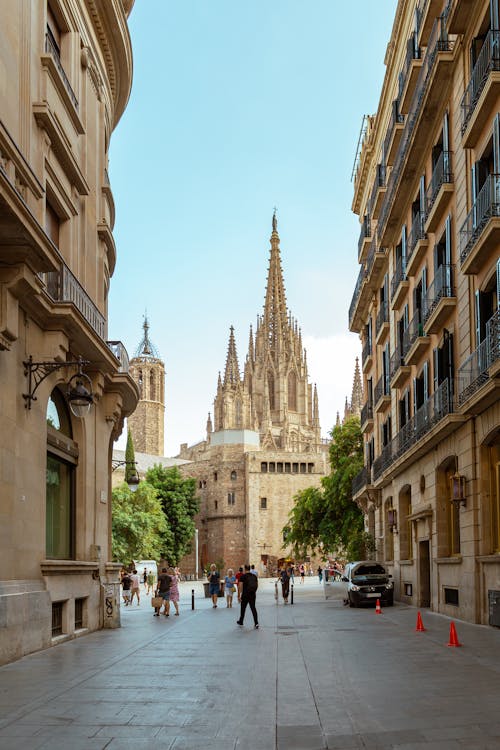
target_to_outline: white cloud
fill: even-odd
[[[346,396],[350,402],[351,397],[356,356],[361,359],[361,351],[359,337],[354,334],[345,333],[323,337],[303,336],[303,344],[307,351],[308,368],[310,381],[316,383],[318,391],[320,421],[323,436],[326,436],[335,423],[337,411],[343,416]]]

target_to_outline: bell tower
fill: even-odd
[[[160,456],[164,455],[165,370],[164,364],[157,350],[149,338],[149,323],[146,315],[143,326],[144,335],[130,362],[130,374],[138,386],[140,393],[140,399],[136,410],[128,419],[128,426],[132,435],[135,451]]]

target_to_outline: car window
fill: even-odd
[[[378,564],[374,565],[363,565],[358,567],[354,572],[354,576],[363,575],[385,575],[386,573],[385,568],[381,565]]]

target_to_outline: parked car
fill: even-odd
[[[393,587],[392,576],[388,573],[383,565],[375,561],[359,561],[347,563],[341,580],[345,587],[345,594],[344,603],[352,607],[371,603],[375,604],[378,598],[382,606],[393,606]]]

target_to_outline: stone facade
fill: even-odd
[[[130,362],[130,374],[136,383],[140,393],[140,399],[136,410],[128,419],[128,427],[131,432],[135,450],[139,452],[152,455],[163,456],[164,450],[165,377],[165,371],[164,364],[149,337],[149,325],[146,317],[144,324],[144,334],[143,338]]]
[[[361,334],[363,349],[364,402],[361,419],[366,451],[365,467],[354,483],[355,496],[366,513],[367,527],[377,540],[377,554],[393,572],[397,599],[481,624],[500,622],[500,612],[494,610],[500,585],[500,277],[498,210],[498,176],[500,168],[500,119],[496,83],[499,5],[497,0],[399,1],[386,57],[386,72],[377,113],[367,120],[356,176],[353,209],[362,218],[358,257],[361,267],[349,314],[350,329]]]
[[[209,414],[206,440],[193,446],[181,445],[180,457],[192,462],[182,467],[183,474],[196,477],[202,508],[198,517],[200,569],[213,561],[223,560],[225,566],[237,567],[247,561],[253,562],[262,573],[275,572],[279,560],[287,556],[282,533],[297,492],[310,486],[318,486],[322,477],[328,472],[328,443],[320,438],[318,395],[315,388],[309,383],[307,362],[299,326],[287,311],[276,220],[273,216],[270,258],[264,309],[259,319],[255,336],[251,327],[243,375],[239,368],[234,331],[231,326],[224,376],[219,375],[214,406],[214,424]],[[191,574],[192,558],[181,563],[182,570]]]
[[[116,261],[116,250],[112,233],[115,209],[107,173],[109,139],[127,104],[132,80],[132,53],[126,18],[134,1],[97,4],[80,0],[39,0],[35,2],[4,1],[1,8],[0,41],[0,441],[1,532],[0,555],[0,664],[101,627],[114,627],[119,624],[117,569],[110,561],[111,495],[110,466],[113,441],[120,435],[124,418],[134,410],[139,394],[128,372],[128,356],[121,342],[107,342],[107,296]],[[94,394],[89,415],[78,419],[69,408],[66,385],[73,374]],[[79,357],[86,361],[79,375]]]

